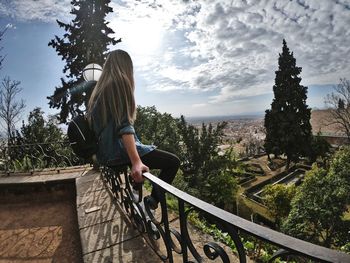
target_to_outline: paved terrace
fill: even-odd
[[[151,262],[153,263],[162,262],[150,245],[151,241],[136,230],[120,208],[113,199],[100,178],[100,172],[87,167],[83,168],[71,169],[56,171],[52,171],[30,175],[9,175],[11,176],[0,175],[0,185],[4,186],[9,185],[43,184],[75,181],[76,187],[76,206],[82,251],[83,262],[99,262],[103,263],[116,262]],[[195,246],[203,247],[203,244],[214,239],[210,236],[200,232],[196,229],[190,226],[192,240]],[[180,228],[177,216],[173,214],[169,216],[172,227],[179,229]],[[232,253],[228,247],[222,245],[230,257],[230,262],[238,262],[238,260]],[[176,254],[173,262],[182,262],[182,256]],[[158,244],[158,249],[163,250],[165,249],[162,244]],[[8,262],[2,260],[0,252],[0,262]],[[56,262],[50,261],[39,261],[41,262]],[[36,261],[27,261],[30,262],[38,262]]]

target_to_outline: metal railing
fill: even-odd
[[[222,246],[216,242],[207,242],[203,247],[204,254],[195,247],[191,238],[191,234],[188,227],[189,215],[194,211],[198,212],[205,218],[216,225],[231,237],[234,243],[236,249],[235,256],[238,257],[240,262],[246,262],[247,254],[242,241],[242,235],[247,235],[279,247],[269,260],[269,262],[273,262],[277,259],[291,259],[295,262],[310,262],[307,260],[312,260],[312,262],[350,262],[350,255],[313,244],[281,233],[251,222],[207,203],[184,192],[168,184],[149,173],[145,173],[144,177],[149,180],[161,195],[160,206],[160,220],[151,213],[148,197],[142,198],[143,192],[142,187],[138,187],[138,193],[135,195],[131,185],[131,180],[127,172],[127,167],[118,166],[120,167],[102,167],[102,177],[105,183],[108,187],[113,197],[117,201],[136,228],[151,240],[163,243],[164,250],[159,249],[158,244],[152,246],[162,261],[174,262],[174,253],[181,254],[183,262],[192,262],[191,258],[197,262],[202,262],[205,260],[216,260],[221,259],[222,262],[230,262],[230,257]],[[177,200],[178,204],[177,214],[180,222],[180,227],[179,231],[172,227],[169,221],[169,214],[165,196],[170,194]]]
[[[56,142],[25,144],[16,144],[8,146],[3,145],[0,149],[0,171],[7,173],[18,172],[31,172],[38,171],[49,168],[61,168],[85,164],[84,161],[77,157],[72,151],[68,141],[58,141]]]

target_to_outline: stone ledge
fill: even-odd
[[[16,174],[9,176],[4,177],[4,176],[0,177],[0,186],[3,185],[27,184],[48,183],[54,183],[61,182],[67,180],[74,180],[77,178],[81,177],[85,173],[91,169],[92,168],[85,168],[84,170],[76,171],[72,171],[65,173],[61,173],[30,175],[26,175]]]

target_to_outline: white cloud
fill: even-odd
[[[192,107],[195,108],[203,108],[207,106],[209,104],[204,103],[201,103],[197,104],[193,104]]]
[[[0,16],[6,16],[17,19],[21,21],[40,20],[38,21],[51,22],[55,21],[58,19],[64,21],[69,21],[71,18],[70,12],[71,8],[70,0],[37,0],[39,1],[31,0],[13,0],[9,1],[3,1],[0,4]]]
[[[171,79],[175,81],[184,82],[188,82],[192,79],[191,72],[190,72],[186,70],[175,67],[169,67],[161,70],[159,73],[162,77]]]
[[[271,92],[274,78],[274,72],[277,68],[278,55],[281,51],[282,39],[286,38],[289,48],[293,51],[297,61],[297,65],[303,67],[302,79],[304,85],[335,83],[350,70],[350,46],[346,44],[350,37],[350,30],[347,26],[350,22],[350,7],[330,1],[266,1],[217,1],[201,2],[200,11],[195,15],[194,27],[186,27],[188,31],[185,35],[192,45],[188,47],[188,53],[192,53],[190,58],[202,60],[200,71],[196,65],[191,70],[193,79],[190,83],[192,89],[218,89],[218,93],[209,99],[213,103],[234,100],[238,98],[254,96]]]

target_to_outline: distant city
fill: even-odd
[[[224,121],[228,123],[225,131],[224,142],[220,147],[223,151],[229,147],[233,146],[237,154],[242,155],[256,154],[263,150],[263,146],[265,137],[264,118],[264,113],[255,113],[257,114],[241,115],[213,116],[190,117],[186,118],[187,122],[198,128],[202,127],[202,123],[207,124],[212,123],[214,126],[218,123]],[[320,132],[324,135],[329,136],[345,136],[339,131],[341,130],[338,126],[329,124],[331,117],[328,110],[313,109],[312,112],[310,122],[312,126],[312,129],[314,136]]]
[[[206,124],[211,123],[215,123],[224,121],[229,122],[229,121],[246,120],[259,119],[263,119],[264,117],[264,113],[256,113],[252,114],[232,115],[212,116],[185,117],[186,119],[189,123],[196,125],[194,124],[200,124],[204,123]]]

